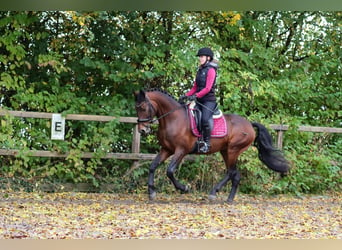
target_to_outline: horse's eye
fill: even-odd
[[[145,112],[146,110],[146,108],[141,106],[136,108],[138,109],[137,110],[140,112]]]
[[[143,108],[141,104],[140,105],[136,105],[136,110],[141,111],[143,110]]]

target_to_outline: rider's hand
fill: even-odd
[[[187,96],[185,95],[182,96],[178,98],[180,99],[178,101],[181,103],[183,103],[187,100]]]
[[[192,101],[194,101],[198,98],[194,95],[190,95],[192,96],[188,96],[187,99],[187,100]]]

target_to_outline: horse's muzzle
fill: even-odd
[[[139,125],[138,131],[141,135],[145,136],[151,133],[151,128],[148,126],[142,126],[140,127]]]

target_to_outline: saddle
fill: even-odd
[[[211,137],[223,137],[227,135],[227,127],[226,120],[223,115],[221,110],[219,110],[217,106],[214,111],[214,113],[210,121],[209,121],[212,127],[211,133]],[[190,121],[190,126],[193,134],[197,137],[202,137],[201,132],[201,121],[202,113],[196,102],[192,101],[194,102],[189,103],[188,106],[188,110]]]

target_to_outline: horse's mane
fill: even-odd
[[[146,89],[145,92],[159,92],[166,95],[174,100],[178,102],[175,97],[168,92],[164,90],[157,88],[148,88],[150,89]]]

